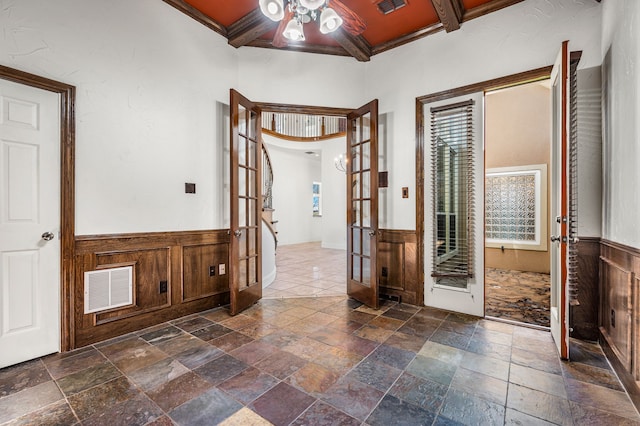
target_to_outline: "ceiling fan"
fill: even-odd
[[[264,15],[273,21],[280,22],[272,43],[276,47],[285,47],[289,41],[305,41],[303,24],[319,19],[320,33],[327,34],[333,32],[341,27],[347,32],[355,36],[360,35],[366,28],[365,22],[349,8],[339,0],[259,0],[259,6]]]

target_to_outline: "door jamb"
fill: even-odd
[[[60,308],[61,324],[61,337],[60,348],[61,352],[68,351],[74,347],[73,307],[74,281],[75,216],[75,86],[53,80],[9,67],[0,65],[0,78],[17,83],[36,88],[60,94],[60,148],[61,152],[60,177],[60,212],[61,216],[60,231],[60,259],[61,263],[60,286],[61,304]]]
[[[501,77],[422,96],[416,98],[415,108],[416,126],[416,203],[416,219],[418,279],[423,284],[418,286],[417,301],[424,306],[424,291],[425,287],[424,266],[424,255],[425,251],[424,242],[424,229],[425,211],[424,206],[425,178],[424,174],[425,156],[425,140],[424,105],[434,102],[471,94],[481,91],[487,91],[550,78],[552,65]]]

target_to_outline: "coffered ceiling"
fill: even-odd
[[[354,36],[341,28],[330,34],[321,34],[315,21],[304,25],[306,40],[301,42],[290,42],[280,49],[334,55],[351,56],[360,61],[367,61],[374,55],[441,31],[451,32],[460,28],[465,22],[523,1],[524,0],[340,0],[344,6],[354,12],[365,23],[366,28],[360,35]],[[274,48],[272,41],[279,23],[272,21],[263,15],[258,5],[258,0],[162,0],[228,39],[229,44],[237,48],[244,46],[267,48]]]

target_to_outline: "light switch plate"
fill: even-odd
[[[226,273],[226,265],[224,264],[219,264],[218,267],[218,274],[221,275],[225,275]]]

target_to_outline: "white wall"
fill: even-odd
[[[638,223],[640,176],[640,130],[638,120],[640,113],[640,72],[639,68],[640,62],[640,3],[636,0],[603,1],[602,36],[601,54],[603,58],[610,51],[611,65],[609,82],[603,82],[608,92],[609,102],[603,101],[610,111],[604,115],[610,119],[605,125],[603,145],[603,238],[634,247],[640,247],[640,227]]]
[[[76,234],[87,234],[221,228],[223,220],[217,207],[221,198],[217,164],[222,151],[216,130],[216,101],[229,103],[229,88],[237,85],[237,51],[228,45],[225,39],[159,0],[18,0],[4,0],[0,12],[0,26],[3,30],[0,45],[0,63],[76,86]],[[184,194],[184,182],[196,182],[197,194]]]
[[[345,137],[329,139],[318,142],[309,142],[301,143],[288,141],[267,135],[263,135],[273,161],[274,151],[278,157],[280,150],[289,153],[290,157],[284,158],[278,169],[278,180],[274,182],[274,191],[282,192],[282,180],[287,186],[302,185],[289,181],[301,180],[295,164],[300,157],[307,158],[303,151],[314,151],[320,153],[319,161],[320,173],[317,179],[322,183],[322,194],[323,200],[322,217],[313,219],[313,236],[297,242],[320,241],[323,248],[346,249],[346,178],[344,173],[338,171],[334,164],[334,159],[345,152],[346,146]],[[281,202],[274,199],[275,218],[279,220],[282,212]],[[292,244],[287,242],[282,242],[280,231],[282,222],[278,222],[279,244]],[[303,200],[303,208],[305,212],[310,204]],[[284,203],[294,202],[285,198]],[[316,228],[316,224],[320,224],[320,228]],[[285,193],[290,197],[289,193]]]
[[[594,1],[557,0],[529,0],[464,24],[459,31],[437,34],[373,57],[370,63],[362,64],[351,58],[252,48],[233,49],[223,37],[159,0],[55,0],[4,0],[0,12],[1,38],[0,63],[77,86],[76,233],[85,234],[219,228],[226,226],[221,210],[224,188],[220,181],[224,131],[219,131],[217,103],[228,103],[228,89],[234,87],[254,101],[346,107],[356,107],[373,98],[379,98],[380,114],[385,114],[387,165],[390,187],[384,191],[384,228],[415,230],[415,97],[430,93],[551,64],[563,39],[571,39],[573,48],[583,50],[582,68],[600,64],[600,13],[602,5]],[[608,1],[607,28],[622,14],[620,2]],[[197,195],[184,194],[184,182],[196,182]],[[410,198],[401,199],[401,187],[409,186]],[[624,6],[637,12],[637,3],[627,0]],[[619,50],[632,44],[629,37]],[[621,209],[620,215],[628,215],[631,209]]]
[[[388,139],[394,153],[388,167],[389,175],[387,227],[394,229],[415,229],[415,98],[424,95],[545,66],[553,63],[563,40],[571,40],[571,50],[583,50],[580,68],[600,65],[600,4],[594,1],[557,0],[552,2],[544,0],[527,0],[478,19],[466,22],[458,31],[447,33],[442,32],[373,57],[365,67],[366,89],[365,98],[379,97],[380,113],[391,113],[388,124],[393,129]],[[410,195],[408,199],[401,199],[401,188],[405,186],[409,187]]]
[[[322,152],[322,164],[323,202],[322,233],[322,247],[336,249],[346,249],[346,193],[347,183],[345,173],[338,171],[335,166],[334,161],[340,154],[344,155],[346,148],[346,142],[345,137],[326,140],[321,142]]]
[[[268,147],[274,176],[273,193],[273,206],[274,210],[273,219],[279,221],[276,225],[278,233],[278,245],[285,245],[320,241],[322,234],[322,217],[313,217],[312,204],[312,185],[314,181],[321,181],[321,158],[306,154],[301,150],[285,148],[269,142],[275,139],[264,134],[264,142]]]

